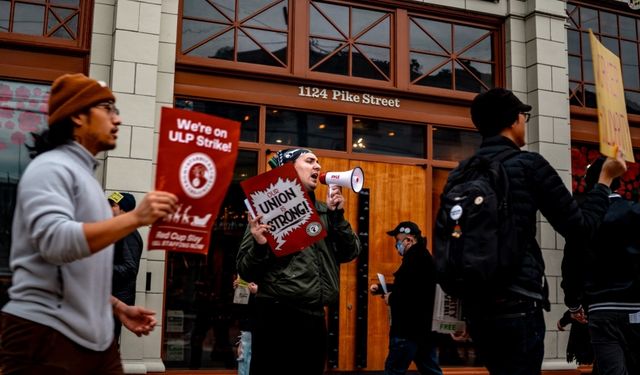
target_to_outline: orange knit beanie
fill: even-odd
[[[48,108],[49,114],[48,123],[50,127],[55,124],[88,108],[102,102],[115,101],[115,97],[109,88],[103,83],[88,77],[80,73],[75,74],[66,74],[59,77],[53,82],[49,98],[49,104]]]

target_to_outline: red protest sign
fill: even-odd
[[[234,167],[238,151],[237,146],[240,134],[240,123],[202,113],[170,108],[162,108],[155,185],[156,190],[170,191],[179,197],[179,206],[176,212],[153,224],[149,236],[150,251],[159,249],[188,252],[208,253],[211,225],[215,222],[217,214],[233,176]]]
[[[263,215],[260,222],[271,226],[266,235],[269,245],[276,256],[282,256],[300,251],[326,236],[326,231],[323,226],[312,202],[306,193],[293,165],[290,163],[241,182],[241,186],[244,191],[253,215]]]

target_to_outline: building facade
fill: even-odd
[[[633,145],[640,148],[640,14],[628,2],[613,0],[429,0],[380,0],[358,1],[328,0],[95,0],[4,0],[0,2],[0,184],[2,197],[0,233],[0,270],[6,286],[9,275],[7,263],[15,187],[28,160],[23,143],[30,143],[29,133],[46,126],[46,97],[51,81],[64,72],[82,72],[108,83],[115,93],[122,117],[117,148],[101,156],[103,162],[97,176],[106,191],[130,191],[140,198],[153,187],[160,107],[184,108],[230,118],[241,123],[240,150],[232,184],[214,227],[208,256],[145,250],[138,275],[136,302],[158,312],[160,324],[152,334],[140,339],[126,331],[122,338],[122,358],[127,372],[136,373],[197,369],[233,374],[235,365],[233,350],[243,312],[232,304],[235,252],[247,222],[239,181],[268,170],[266,161],[274,151],[291,146],[310,147],[319,155],[323,170],[348,170],[359,165],[365,172],[365,194],[346,193],[348,218],[366,243],[366,258],[342,266],[340,302],[327,310],[331,341],[328,367],[338,370],[382,370],[387,350],[388,313],[382,299],[368,298],[366,285],[382,273],[390,278],[400,262],[385,232],[404,219],[418,222],[429,239],[446,174],[477,147],[481,139],[472,126],[468,108],[475,94],[500,85],[511,89],[533,108],[527,131],[527,149],[544,155],[573,189],[580,192],[584,167],[597,156],[597,120],[592,62],[588,44],[588,28],[610,49],[622,57],[626,100]],[[556,331],[556,322],[565,310],[559,276],[564,241],[540,215],[538,237],[544,255],[552,308],[546,315],[545,370],[573,370],[576,366],[564,360],[568,333]],[[443,335],[440,345],[441,362],[447,373],[471,373],[482,365],[471,344],[455,343]],[[640,185],[634,165],[625,177],[624,194],[637,200]]]

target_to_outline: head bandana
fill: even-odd
[[[275,156],[271,158],[267,163],[273,168],[279,167],[289,162],[295,162],[299,156],[303,154],[310,153],[312,150],[301,148],[295,149],[289,149],[278,151]]]

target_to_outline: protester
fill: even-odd
[[[435,342],[435,336],[431,329],[435,294],[435,270],[432,257],[427,247],[426,238],[422,237],[418,225],[409,221],[403,221],[386,234],[395,238],[395,247],[402,259],[402,263],[394,275],[394,284],[387,283],[387,293],[383,292],[380,284],[371,284],[370,291],[374,294],[384,293],[384,301],[390,306],[391,322],[389,337],[389,352],[385,362],[385,375],[402,375],[406,373],[412,361],[416,364],[419,373],[423,375],[427,374],[442,375],[442,371],[438,364]]]
[[[256,297],[256,319],[253,332],[251,375],[296,374],[314,375],[323,373],[327,351],[327,336],[324,307],[337,301],[339,289],[339,263],[351,261],[360,253],[360,242],[344,216],[344,198],[338,186],[328,190],[327,203],[317,201],[314,192],[319,182],[320,165],[316,156],[308,149],[289,149],[278,152],[270,162],[273,168],[292,162],[303,185],[313,202],[328,235],[300,252],[276,258],[268,246],[265,234],[270,226],[260,223],[261,215],[249,219],[249,225],[240,247],[237,258],[237,268],[241,279],[259,284],[260,290]]]
[[[131,306],[135,304],[136,282],[141,257],[143,249],[143,240],[137,229],[118,241],[114,244],[114,259],[112,295],[124,303]],[[136,203],[135,197],[132,194],[124,192],[114,192],[107,198],[115,217],[135,209]],[[120,336],[122,323],[115,317],[114,331],[116,341]]]
[[[598,373],[602,375],[640,374],[640,240],[637,235],[637,230],[640,226],[640,203],[627,200],[615,192],[609,195],[610,204],[602,224],[592,240],[577,237],[566,243],[562,267],[563,279],[561,285],[565,293],[565,303],[569,308],[572,317],[587,322]],[[606,163],[604,158],[599,158],[587,169],[585,191],[595,190],[597,178]],[[614,191],[619,187],[619,178],[610,185]]]
[[[94,176],[98,163],[96,153],[115,148],[120,119],[113,94],[104,84],[80,74],[67,74],[54,80],[49,99],[49,128],[34,136],[35,144],[29,148],[34,159],[27,167],[18,186],[16,209],[13,222],[10,266],[13,273],[12,285],[9,291],[10,300],[3,309],[0,336],[0,374],[123,374],[121,360],[114,339],[113,314],[129,329],[137,335],[148,334],[156,324],[154,312],[140,307],[128,306],[112,296],[113,243],[143,225],[148,225],[174,211],[177,199],[172,193],[152,192],[146,195],[138,207],[133,211],[114,217]]]
[[[239,321],[240,335],[238,339],[237,348],[238,375],[249,375],[252,352],[251,346],[252,340],[252,333],[255,316],[254,305],[254,299],[259,287],[255,282],[246,283],[237,276],[233,282],[233,286],[236,291],[235,295],[240,295],[239,301],[234,296],[234,307],[236,307],[236,314],[239,315]],[[244,291],[246,295],[242,295]],[[239,293],[238,288],[241,288]]]
[[[586,318],[583,314],[576,315],[571,313],[571,312],[568,308],[556,324],[559,331],[565,331],[567,326],[571,324],[566,350],[567,362],[571,363],[574,361],[580,365],[592,365],[594,362],[594,356],[589,334]],[[591,375],[598,375],[596,366],[593,366]]]
[[[463,310],[468,320],[469,332],[490,373],[496,375],[540,374],[544,353],[545,324],[542,311],[543,307],[548,308],[548,288],[544,274],[544,263],[542,253],[536,239],[537,214],[538,210],[546,217],[552,227],[564,237],[584,236],[596,230],[608,206],[609,185],[614,178],[624,173],[627,167],[619,152],[617,159],[607,159],[598,183],[586,199],[584,205],[580,208],[558,174],[545,158],[537,153],[518,150],[525,145],[525,129],[532,107],[521,102],[510,90],[495,88],[476,96],[472,103],[471,112],[472,121],[482,136],[482,142],[477,154],[491,158],[509,149],[518,151],[515,155],[502,162],[506,170],[517,232],[518,252],[523,254],[511,282],[494,291],[492,297],[487,299],[470,298],[463,301]],[[450,173],[448,182],[456,179],[461,172],[461,166]]]

